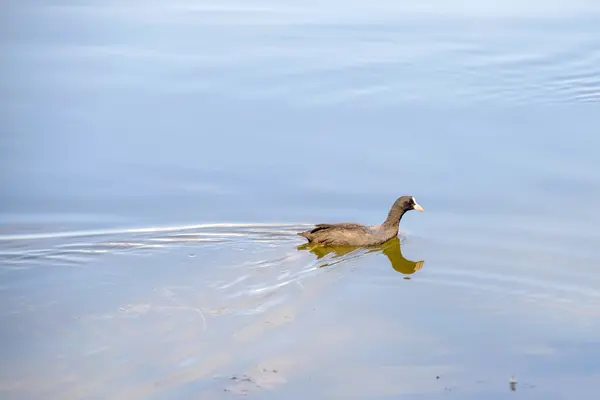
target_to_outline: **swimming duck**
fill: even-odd
[[[380,225],[369,226],[353,223],[321,224],[317,224],[314,229],[297,234],[307,239],[311,243],[332,246],[370,246],[382,244],[398,235],[400,221],[405,212],[412,210],[423,212],[424,210],[416,201],[413,196],[401,196],[393,204],[384,223]]]

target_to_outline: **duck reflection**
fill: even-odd
[[[296,248],[299,250],[307,250],[316,255],[318,260],[323,259],[326,255],[331,255],[332,261],[319,266],[320,268],[332,265],[349,258],[339,259],[351,253],[356,254],[357,257],[364,254],[381,252],[386,256],[391,264],[393,269],[402,274],[407,275],[411,275],[418,271],[423,267],[424,261],[412,261],[403,257],[401,250],[401,240],[397,237],[381,245],[368,247],[342,246],[324,246],[307,243],[301,245]]]

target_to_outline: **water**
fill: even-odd
[[[0,184],[3,189],[0,210],[0,392],[3,398],[225,398],[245,394],[260,398],[463,398],[592,399],[600,383],[600,276],[597,271],[599,255],[600,147],[600,7],[595,1],[519,2],[428,1],[409,6],[386,0],[365,2],[183,1],[130,1],[3,2],[0,29]],[[427,211],[404,216],[401,239],[383,248],[332,252],[298,249],[303,240],[294,234],[313,223],[344,221],[380,223],[396,196],[412,194]]]

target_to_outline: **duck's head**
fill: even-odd
[[[415,210],[417,211],[424,212],[424,211],[423,207],[418,204],[413,196],[402,196],[396,201],[395,205],[399,206],[403,211]]]

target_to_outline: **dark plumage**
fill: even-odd
[[[323,224],[317,224],[314,229],[297,234],[307,239],[311,243],[326,245],[339,246],[365,246],[378,245],[384,243],[398,235],[400,221],[405,212],[413,209],[423,212],[424,210],[415,200],[413,196],[402,196],[397,199],[392,206],[384,223],[380,225],[369,226],[353,223]]]

